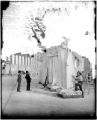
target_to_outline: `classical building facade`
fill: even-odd
[[[36,56],[32,57],[28,54],[25,54],[17,53],[15,54],[14,54],[6,58],[6,68],[4,73],[6,74],[10,74],[14,75],[18,73],[18,70],[24,71],[25,73],[26,70],[30,72],[32,77],[34,78],[32,79],[39,79],[37,78],[40,70],[41,62],[37,59],[39,59],[39,55],[34,55]]]

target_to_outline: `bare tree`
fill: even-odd
[[[34,18],[32,15],[29,21],[29,24],[25,26],[27,27],[27,28],[31,30],[32,33],[31,36],[32,37],[36,39],[39,47],[43,46],[41,44],[41,39],[44,39],[46,35],[45,34],[46,27],[43,23],[43,22],[42,18],[36,17]]]
[[[29,16],[30,18],[27,25],[26,24],[26,28],[30,29],[31,30],[31,34],[30,37],[32,37],[36,39],[39,47],[41,48],[41,50],[46,52],[46,47],[44,46],[42,46],[41,39],[44,39],[46,37],[45,30],[46,32],[46,27],[43,22],[45,15],[47,15],[47,14],[52,12],[55,13],[57,12],[59,14],[61,12],[61,8],[53,8],[49,9],[45,9],[43,12],[41,8],[41,11],[39,8],[38,11],[40,15],[37,15],[37,17],[33,17],[33,15]],[[67,9],[65,9],[66,14],[67,13]]]

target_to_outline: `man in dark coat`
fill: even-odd
[[[21,77],[21,71],[18,71],[18,76],[17,81],[18,83],[17,88],[17,92],[20,92],[21,81],[22,77],[21,79],[22,75]]]
[[[30,89],[31,78],[28,71],[26,71],[26,76],[25,76],[27,83],[27,91],[31,90]]]

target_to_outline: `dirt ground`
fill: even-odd
[[[94,117],[95,107],[95,100],[94,87],[92,86],[90,86],[89,96],[86,93],[84,98],[71,98],[65,99],[58,97],[57,97],[55,92],[51,92],[41,88],[43,87],[34,83],[36,82],[34,81],[32,81],[31,86],[31,91],[26,91],[26,81],[27,80],[23,79],[21,87],[21,92],[17,92],[17,80],[16,76],[2,76],[2,118],[78,118],[76,117],[83,118],[92,118]]]

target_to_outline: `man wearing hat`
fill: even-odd
[[[28,71],[26,71],[26,76],[25,76],[27,83],[27,91],[30,91],[30,87],[31,79],[30,75]]]
[[[18,72],[18,76],[17,81],[18,83],[17,88],[17,92],[20,92],[21,82],[22,77],[21,74],[23,72],[19,71]]]

